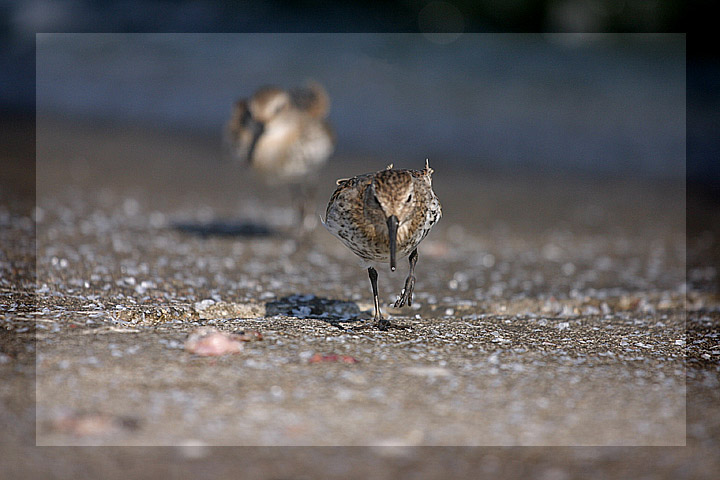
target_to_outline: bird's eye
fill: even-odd
[[[412,198],[412,194],[411,194],[407,197],[406,202],[407,203],[411,202]]]
[[[249,110],[245,110],[242,112],[241,121],[241,125],[246,126],[251,122],[252,118],[252,116]]]

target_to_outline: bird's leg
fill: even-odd
[[[306,231],[312,231],[317,225],[318,221],[318,217],[315,213],[315,202],[317,191],[317,185],[313,182],[304,184],[303,195],[303,200],[304,202],[303,211],[301,215],[302,228]]]
[[[378,290],[377,283],[378,274],[376,270],[372,267],[368,267],[368,272],[370,280],[374,298],[375,314],[374,319],[377,323],[380,329],[386,329],[389,323],[386,319],[383,318],[380,311]]]
[[[412,299],[415,281],[414,271],[418,258],[417,248],[410,253],[409,258],[409,265],[410,265],[408,277],[406,278],[405,285],[399,297],[394,305],[397,308],[402,307],[406,302],[408,306],[412,306]]]
[[[300,232],[304,233],[313,230],[317,223],[317,218],[313,213],[313,209],[316,191],[316,186],[310,184],[301,183],[292,185],[294,201],[297,207],[297,223]]]
[[[296,220],[296,224],[301,231],[303,228],[303,222],[305,215],[305,196],[302,185],[298,183],[293,183],[290,188],[292,192],[293,202],[297,208],[296,213],[297,217]]]

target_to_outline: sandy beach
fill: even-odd
[[[433,159],[435,191],[443,204],[444,217],[419,248],[415,306],[396,310],[390,307],[402,287],[406,266],[380,272],[381,303],[395,327],[384,333],[371,326],[372,299],[366,274],[349,251],[320,226],[302,239],[295,234],[289,192],[265,186],[238,166],[223,161],[218,139],[197,134],[38,118],[36,209],[28,195],[28,170],[9,168],[3,175],[4,192],[3,333],[0,363],[6,444],[0,465],[2,476],[66,478],[82,471],[112,478],[121,463],[132,476],[151,476],[170,471],[179,479],[243,471],[248,478],[372,478],[435,477],[440,471],[461,479],[482,472],[495,476],[535,474],[543,478],[612,478],[643,475],[648,478],[711,478],[720,467],[713,454],[719,443],[716,279],[703,262],[716,249],[712,227],[686,244],[685,183],[545,172],[472,170],[448,158]],[[337,178],[379,169],[391,161],[401,168],[420,168],[425,159],[335,158],[319,180],[317,210],[321,213]],[[240,353],[205,358],[186,350],[187,339],[201,326],[243,337]],[[38,277],[32,276],[35,245]]]

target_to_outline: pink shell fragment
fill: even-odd
[[[193,354],[200,356],[219,356],[227,354],[232,354],[241,352],[244,348],[242,336],[234,334],[225,333],[212,328],[201,328],[192,332],[185,343],[185,350]]]
[[[335,354],[327,355],[323,355],[316,353],[307,361],[310,363],[324,363],[328,362],[351,363],[357,363],[357,361],[354,357],[346,355],[339,355]]]

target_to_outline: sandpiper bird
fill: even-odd
[[[225,129],[225,140],[235,158],[248,163],[270,184],[290,184],[299,195],[300,220],[304,225],[307,220],[316,221],[315,215],[305,216],[305,204],[314,191],[317,172],[327,161],[334,149],[335,140],[333,131],[325,120],[330,108],[329,96],[321,85],[311,82],[305,87],[287,90],[272,86],[266,86],[259,89],[249,99],[241,99],[235,102],[231,117]]]
[[[406,304],[411,306],[415,281],[414,270],[418,259],[417,246],[426,236],[442,214],[441,206],[432,189],[431,176],[433,172],[427,159],[424,170],[394,169],[392,163],[384,170],[337,181],[338,187],[331,196],[323,223],[326,228],[364,261],[370,263],[368,271],[374,298],[375,313],[374,318],[380,328],[387,328],[389,322],[384,319],[380,311],[377,283],[378,274],[372,263],[388,262],[392,271],[396,270],[396,259],[409,256],[409,273],[402,291],[395,304],[396,309]]]

